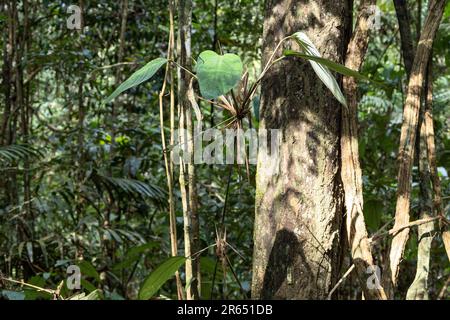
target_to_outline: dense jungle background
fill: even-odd
[[[449,299],[450,266],[445,243],[450,247],[449,220],[450,120],[450,4],[440,0],[312,1],[207,0],[201,1],[134,0],[102,1],[0,0],[1,89],[0,94],[0,296],[4,299],[23,300],[46,299],[273,299],[343,299],[380,298]],[[303,167],[312,164],[304,182],[301,168],[281,168],[281,178],[268,182],[262,178],[265,164],[173,164],[174,127],[192,129],[197,109],[201,112],[203,128],[282,128],[286,138],[281,149],[283,157]],[[339,103],[314,73],[308,58],[286,56],[259,79],[273,51],[283,56],[276,46],[283,37],[303,30],[326,59],[346,66],[371,80],[358,80],[353,94],[345,84],[349,75],[329,67],[348,100],[348,109]],[[341,175],[344,122],[346,111],[349,119],[358,118],[356,143],[362,172],[360,180],[362,224],[355,227],[370,244],[370,260],[359,259],[345,221],[354,211],[348,207],[349,189]],[[207,50],[238,55],[243,66],[242,78],[234,89],[209,97],[202,85],[199,55]],[[373,295],[364,288],[367,278],[361,270],[370,265],[380,266],[381,278],[387,272],[388,258],[397,236],[407,230],[396,276],[375,282],[387,291]],[[347,47],[364,17],[361,11],[371,3],[375,21],[361,41],[367,41],[360,63],[351,64]],[[291,247],[297,224],[308,219],[285,206],[298,200],[305,201],[299,211],[324,213],[306,226],[318,243],[317,248],[305,244],[311,238],[298,236],[301,249]],[[154,76],[105,101],[117,87],[143,66],[161,56],[169,61],[158,70],[143,69]],[[413,140],[401,135],[409,107],[416,111]],[[420,221],[401,230],[399,195],[408,194],[407,222]],[[331,262],[316,268],[314,254],[323,249]],[[317,135],[295,131],[303,122],[319,129]],[[338,216],[331,229],[321,226],[325,215]],[[398,151],[412,150],[411,164],[403,163]],[[276,120],[276,109],[283,114],[283,101],[294,108]],[[421,79],[416,100],[412,99],[414,79]],[[331,201],[309,197],[309,193],[329,195]],[[328,248],[326,232],[339,235]],[[284,49],[299,50],[297,44],[284,41]],[[285,147],[291,133],[299,142]],[[432,18],[431,9],[439,17],[434,32]],[[339,32],[326,30],[337,22]],[[281,191],[287,183],[296,192]],[[189,84],[198,76],[200,83]],[[76,287],[79,270],[81,285]],[[275,218],[272,225],[265,217]]]

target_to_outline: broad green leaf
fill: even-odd
[[[186,257],[175,256],[177,257],[171,257],[169,258],[155,269],[147,278],[144,282],[139,292],[139,300],[147,300],[151,298],[161,287],[166,281],[173,277],[176,271],[183,265],[186,260]]]
[[[24,286],[25,301],[26,300],[46,299],[50,299],[53,297],[48,292],[40,291],[39,291],[34,288],[28,287],[29,286]],[[42,288],[46,288],[46,282],[44,278],[40,276],[34,276],[26,282],[29,284]]]
[[[85,260],[78,262],[77,264],[80,269],[82,275],[94,278],[95,279],[98,281],[100,281],[100,277],[94,266],[89,262]]]
[[[236,54],[228,54],[220,55],[210,50],[202,51],[197,60],[196,71],[202,96],[207,99],[214,99],[221,95],[225,94],[235,87],[241,78],[243,67],[241,59]]]
[[[322,63],[319,63],[313,60],[308,59],[313,69],[319,78],[332,93],[339,102],[345,106],[347,106],[346,100],[336,80],[327,67],[327,66]],[[319,52],[312,42],[304,32],[298,32],[291,36],[296,41],[307,56],[311,56],[321,58],[321,56]]]
[[[166,63],[167,63],[167,59],[163,58],[158,58],[153,60],[148,63],[143,67],[135,72],[114,91],[103,103],[108,103],[115,99],[119,94],[148,80]]]
[[[80,281],[81,283],[81,287],[89,293],[94,291],[98,288],[92,284],[92,283],[87,280],[83,278],[82,277]]]

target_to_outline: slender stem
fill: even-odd
[[[400,231],[416,226],[434,221],[442,218],[441,216],[438,216],[434,217],[423,219],[416,220],[411,222],[406,225],[397,228],[393,228],[388,231],[381,233],[376,236],[371,237],[369,240],[373,242],[385,236],[390,235],[394,235],[394,236],[400,232]]]
[[[175,64],[177,67],[182,69],[188,73],[193,77],[196,79],[198,79],[196,75],[186,68],[180,65],[180,64],[173,60],[169,59],[168,62]]]
[[[18,284],[32,288],[37,290],[38,291],[46,292],[50,294],[55,294],[55,292],[54,290],[42,288],[34,285],[32,285],[22,281],[19,281],[7,278],[0,276],[0,280],[2,280]]]
[[[274,60],[275,55],[282,44],[285,41],[291,38],[291,36],[289,36],[280,40],[280,41],[275,48],[266,65],[260,75],[257,81],[257,82],[260,81],[265,74],[271,66],[272,64],[273,58]]]
[[[171,256],[177,256],[178,252],[177,242],[176,221],[173,187],[173,167],[169,161],[170,160],[166,152],[163,152],[169,197],[169,226],[171,245]],[[159,105],[161,136],[163,150],[166,150],[166,142],[164,130],[164,125],[163,98],[165,94],[167,84],[167,80],[170,76],[171,81],[170,96],[171,122],[171,143],[173,140],[173,117],[172,115],[174,107],[173,88],[173,75],[170,64],[167,64],[163,84],[159,96]],[[169,5],[170,30],[169,37],[168,58],[171,59],[173,55],[174,45],[174,35],[173,6]],[[181,279],[179,274],[177,271],[176,278],[178,299],[183,300],[183,295]]]
[[[248,93],[244,99],[242,105],[243,110],[252,99],[254,94],[255,94],[256,90],[262,79],[270,68],[274,64],[279,61],[281,61],[284,57],[285,56],[280,57],[275,60],[274,59],[276,53],[284,41],[285,41],[291,38],[291,35],[280,40],[265,66],[263,70],[255,82],[251,87]]]
[[[169,148],[163,149],[163,152],[167,153],[168,152],[172,150],[175,146],[183,146],[188,142],[192,141],[196,138],[198,137],[208,129],[201,131],[197,134],[192,136],[193,137],[189,139],[189,138],[185,141],[181,139],[179,143],[170,145]],[[209,128],[211,129],[216,128],[223,124],[225,124],[225,127],[229,125],[231,123],[236,119],[236,116],[230,116],[232,117],[228,118],[214,126],[213,128]]]
[[[333,294],[338,288],[345,280],[355,268],[355,266],[353,263],[350,267],[336,284],[329,293],[327,297],[327,300],[331,300],[331,298]]]

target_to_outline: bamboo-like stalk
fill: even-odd
[[[199,219],[198,212],[198,204],[196,180],[196,173],[194,161],[194,143],[196,134],[194,131],[194,124],[191,112],[192,108],[188,108],[186,111],[186,127],[191,137],[187,142],[188,151],[190,156],[190,161],[188,165],[188,170],[189,200],[191,224],[192,229],[191,240],[192,242],[191,247],[192,253],[198,252],[200,249]],[[201,290],[200,260],[197,256],[192,261],[193,269],[192,271],[195,278],[192,285],[196,285],[197,288],[192,291],[199,297]],[[191,106],[196,102],[193,93],[192,80],[188,87]]]
[[[173,71],[169,62],[166,66],[164,81],[159,96],[159,104],[161,137],[163,149],[163,154],[168,188],[169,222],[169,230],[171,246],[171,256],[178,256],[178,251],[176,225],[175,205],[173,187],[173,165],[172,152],[168,157],[166,150],[166,141],[164,129],[164,113],[163,102],[167,84],[167,79],[170,78],[170,143],[173,144],[174,136],[174,82]],[[168,59],[173,59],[174,43],[174,30],[173,7],[172,1],[170,1],[169,8],[169,18],[170,24],[168,52]],[[178,299],[183,300],[183,290],[179,272],[177,271],[175,275],[176,277],[177,291]]]
[[[176,223],[175,202],[173,190],[174,186],[174,165],[173,152],[170,152],[169,175],[171,180],[170,195],[170,199],[171,225],[171,236],[173,249],[173,255],[177,255],[178,251],[177,240]],[[170,145],[173,146],[175,142],[175,82],[174,69],[170,67]],[[169,59],[174,59],[175,42],[174,17],[174,4],[173,0],[169,1],[170,38],[169,43],[171,50]],[[177,290],[178,298],[181,299],[185,299],[181,278],[177,270],[176,275]]]
[[[185,257],[191,257],[193,253],[198,251],[199,234],[195,170],[193,162],[194,141],[193,126],[191,110],[193,101],[188,98],[194,96],[190,73],[185,71],[185,69],[190,69],[191,63],[191,30],[192,8],[192,0],[180,0],[178,3],[179,32],[178,37],[178,51],[179,65],[183,68],[179,68],[178,79],[179,124],[180,132],[180,143],[183,147],[183,153],[188,153],[188,157],[185,157],[180,160],[180,173],[179,178],[182,200],[184,228],[185,252]],[[186,296],[188,300],[198,299],[200,283],[199,278],[199,257],[195,259],[187,259],[185,267],[186,269]],[[184,128],[188,134],[183,134]],[[185,163],[186,158],[190,163]]]

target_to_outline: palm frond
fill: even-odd
[[[166,199],[166,191],[156,185],[143,182],[139,180],[133,179],[110,177],[102,175],[97,173],[93,173],[92,177],[98,185],[96,186],[102,185],[108,190],[112,190],[119,193],[124,193],[131,196],[138,196],[144,199],[149,199],[159,205],[164,206]]]
[[[28,145],[12,144],[13,145],[0,146],[0,161],[6,162],[19,161],[31,157],[41,157],[43,156],[42,152]]]
[[[445,89],[437,91],[433,98],[435,103],[441,105],[446,105],[450,104],[450,91],[449,91]]]

